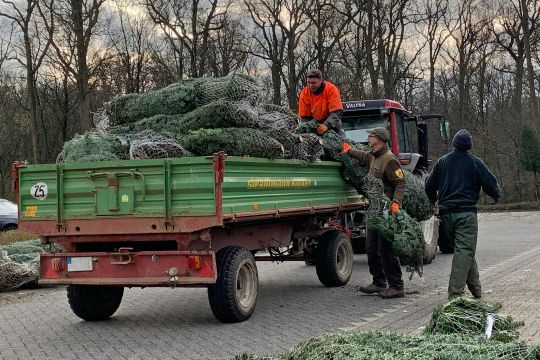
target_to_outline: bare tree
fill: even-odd
[[[5,62],[10,58],[11,50],[11,46],[13,34],[13,26],[12,24],[11,28],[6,37],[4,37],[0,38],[0,72],[2,69],[2,67]]]
[[[287,40],[285,51],[285,68],[282,69],[282,77],[285,87],[287,95],[289,107],[296,110],[298,105],[298,91],[303,83],[302,79],[309,66],[312,66],[314,59],[310,58],[308,61],[304,61],[299,64],[299,57],[306,54],[306,45],[304,35],[308,30],[311,25],[311,23],[307,15],[308,10],[312,5],[312,0],[285,0],[284,3],[283,13],[278,23],[284,34]]]
[[[32,141],[28,126],[28,114],[26,110],[21,108],[20,103],[19,94],[26,98],[25,89],[21,89],[21,84],[17,78],[0,72],[0,124],[2,124],[2,130],[0,134],[0,197],[5,198],[14,197],[9,189],[11,177],[11,165],[14,160],[18,160],[31,159],[33,150],[28,144]]]
[[[533,36],[540,27],[540,9],[538,2],[534,0],[528,1],[526,8],[531,7],[532,12],[527,11],[529,21],[524,26],[524,13],[521,9],[522,5],[520,0],[519,5],[515,2],[501,1],[498,6],[496,13],[497,19],[497,26],[493,25],[492,30],[500,49],[509,54],[515,64],[515,76],[514,91],[512,99],[512,103],[513,107],[518,114],[519,122],[522,118],[522,108],[523,88],[526,53],[526,48],[530,49],[537,45],[538,39]],[[529,83],[534,86],[534,80],[531,81],[531,76],[529,64],[529,60],[527,60]],[[535,109],[535,98],[531,98],[531,109]],[[524,27],[528,28],[528,39],[526,39]],[[529,92],[534,94],[534,90],[529,86]]]
[[[145,0],[145,5],[152,20],[163,29],[165,35],[170,42],[172,49],[181,60],[187,52],[189,59],[189,68],[186,74],[191,77],[201,77],[207,73],[207,59],[212,33],[224,28],[224,19],[231,4],[231,0],[211,0],[207,1],[193,0]],[[183,77],[185,69],[180,69],[179,76]]]
[[[429,111],[434,112],[435,82],[435,68],[443,46],[451,33],[443,27],[447,24],[449,5],[448,0],[426,0],[423,4],[423,9],[419,10],[423,17],[420,23],[422,27],[418,32],[426,41],[428,46],[429,66]]]
[[[144,89],[147,73],[145,68],[148,64],[151,56],[150,49],[150,44],[152,40],[152,34],[154,26],[151,21],[141,14],[131,13],[121,4],[117,3],[116,13],[118,18],[118,23],[110,27],[108,33],[113,47],[115,51],[114,57],[118,64],[117,68],[117,74],[123,81],[123,90],[127,93],[137,93]]]
[[[58,30],[54,34],[52,45],[56,52],[56,59],[72,75],[76,82],[79,100],[79,125],[81,130],[85,131],[94,127],[91,117],[90,94],[92,87],[91,78],[108,55],[98,52],[90,52],[91,45],[95,39],[102,6],[106,0],[51,0],[44,5],[54,16],[54,21]],[[48,28],[52,29],[52,21],[46,23]],[[74,59],[69,55],[75,54]]]
[[[363,27],[366,16],[364,9],[360,9],[352,19],[343,37],[340,38],[336,45],[336,50],[337,56],[334,61],[334,66],[339,70],[342,75],[341,86],[340,90],[344,99],[359,99],[367,97],[367,90],[365,83],[367,78],[366,63],[366,47],[364,41],[364,33],[365,27]]]
[[[330,63],[336,57],[336,45],[349,29],[349,25],[360,11],[354,2],[346,1],[314,0],[312,6],[307,9],[306,15],[311,21],[312,26],[309,32],[309,36],[313,47],[313,56],[316,60],[316,67],[325,73],[328,73]]]
[[[457,83],[457,104],[456,121],[458,126],[462,127],[464,123],[466,115],[471,112],[470,95],[471,76],[481,64],[482,47],[486,46],[490,34],[488,27],[489,20],[482,16],[481,8],[478,0],[461,0],[457,6],[456,25],[451,32],[452,45],[445,48],[445,52],[451,64]]]
[[[241,20],[233,18],[228,13],[224,20],[224,27],[212,33],[212,40],[209,43],[208,62],[214,76],[225,76],[233,72],[239,71],[245,67],[249,51],[251,40],[248,31]]]
[[[282,69],[284,66],[284,57],[286,46],[286,35],[281,25],[280,19],[284,8],[284,4],[282,0],[245,0],[244,2],[249,12],[252,21],[255,27],[252,37],[255,45],[250,54],[262,59],[269,65],[273,90],[273,98],[272,100],[274,104],[281,105],[281,89],[282,83],[281,79]]]
[[[38,72],[42,64],[44,58],[51,44],[51,38],[52,26],[49,30],[49,34],[43,32],[38,11],[38,0],[26,0],[26,2],[21,3],[8,0],[1,0],[1,4],[5,5],[0,11],[0,17],[6,18],[12,21],[15,26],[20,30],[19,36],[21,37],[15,46],[17,53],[16,60],[22,65],[25,70],[26,86],[26,100],[28,108],[28,115],[30,120],[33,156],[34,163],[40,163],[40,156],[39,129],[41,121],[39,107],[39,101],[37,93],[37,82]],[[46,15],[42,13],[45,19]]]
[[[411,0],[390,0],[387,2],[381,2],[376,12],[377,21],[387,30],[383,32],[379,32],[378,47],[378,59],[381,64],[382,79],[384,86],[384,93],[385,97],[392,98],[396,96],[396,87],[400,80],[406,77],[419,54],[419,50],[412,50],[410,55],[407,57],[403,51],[403,45],[407,37],[407,27],[415,20],[411,12]]]
[[[531,53],[532,47],[531,41],[533,32],[539,29],[540,25],[540,2],[537,0],[520,0],[517,8],[523,30],[523,41],[525,49],[525,55],[527,64],[527,68],[529,89],[529,97],[530,109],[534,121],[540,120],[538,116],[538,109],[535,88],[535,77],[532,62],[532,57]],[[530,15],[529,6],[531,6],[533,11]]]
[[[398,83],[410,73],[411,66],[416,62],[420,49],[412,49],[412,42],[411,25],[417,21],[411,7],[412,0],[368,0],[364,3],[367,23],[359,25],[364,28],[364,43],[366,47],[366,63],[371,82],[371,92],[373,97],[379,97],[383,95],[391,99],[396,96]],[[382,80],[383,92],[379,89]],[[407,41],[408,47],[403,46]]]

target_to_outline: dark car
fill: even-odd
[[[17,205],[8,200],[0,199],[0,231],[16,230],[18,227],[18,210]]]

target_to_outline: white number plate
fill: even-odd
[[[69,257],[67,258],[68,268],[68,272],[85,271],[91,271],[93,270],[92,259],[91,257]]]

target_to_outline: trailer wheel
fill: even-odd
[[[252,314],[255,308],[258,290],[258,275],[256,263],[252,254],[245,248],[234,246],[229,246],[220,250],[217,254],[217,267],[218,273],[217,282],[208,288],[208,296],[211,309],[215,317],[222,322],[229,323],[240,322],[248,319]]]
[[[80,285],[69,285],[67,288],[67,295],[70,306],[75,315],[87,321],[99,321],[106,320],[115,313],[119,306],[123,296],[124,288],[115,286]]]
[[[334,287],[346,285],[351,277],[353,265],[353,252],[351,243],[348,237],[343,233],[332,229],[324,234],[318,244],[317,251],[317,256],[316,269],[317,275],[322,284],[329,287]]]

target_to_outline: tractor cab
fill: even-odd
[[[387,128],[390,134],[389,146],[404,168],[410,171],[425,171],[428,167],[428,137],[427,124],[433,119],[439,120],[441,136],[448,141],[448,124],[442,115],[426,115],[412,116],[399,102],[386,99],[378,100],[352,101],[343,103],[342,127],[347,137],[356,142],[367,144],[367,131],[377,127]],[[411,132],[412,125],[416,130],[416,139]],[[416,143],[416,151],[412,147]]]

